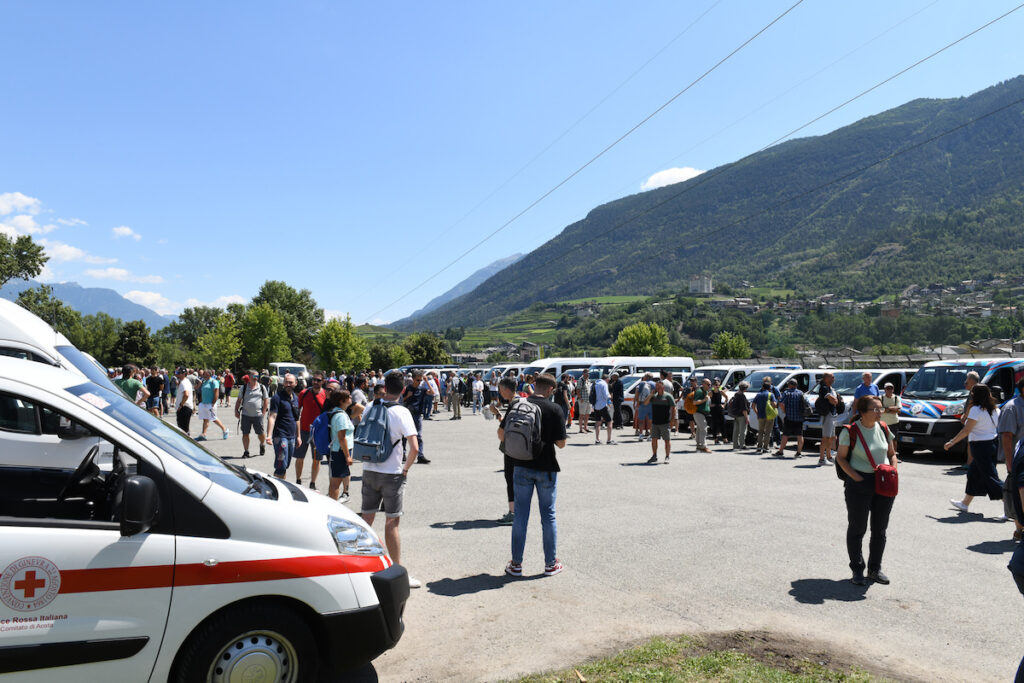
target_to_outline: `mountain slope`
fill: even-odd
[[[454,299],[473,290],[479,285],[508,266],[513,264],[522,258],[523,254],[517,253],[510,256],[496,261],[480,269],[444,293],[431,300],[424,306],[403,319],[395,322],[396,327],[410,322],[436,309]]]
[[[90,315],[102,312],[124,321],[143,320],[154,333],[176,319],[172,316],[163,316],[146,307],[128,300],[112,289],[104,288],[83,287],[75,283],[50,283],[54,296],[83,314]],[[0,290],[0,297],[14,301],[20,292],[39,285],[37,281],[13,280],[4,285]]]
[[[531,304],[610,294],[650,294],[665,290],[684,291],[691,275],[709,271],[717,281],[781,282],[788,288],[844,294],[875,295],[914,283],[947,282],[968,274],[1021,272],[1024,259],[1024,106],[1024,77],[1018,77],[967,97],[940,100],[920,99],[821,136],[792,140],[682,183],[619,199],[597,208],[515,264],[468,293],[419,318],[417,327],[425,329],[482,324]],[[580,253],[596,255],[581,263]],[[961,125],[955,132],[930,140]]]

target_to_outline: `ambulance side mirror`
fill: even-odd
[[[120,534],[124,537],[146,532],[156,523],[159,515],[159,495],[156,484],[150,477],[135,475],[126,478],[122,494],[120,526]]]

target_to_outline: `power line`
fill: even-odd
[[[502,231],[568,182],[649,121],[765,32],[805,1],[797,1],[733,50],[615,140],[511,218],[463,252],[456,258],[411,289],[387,305],[368,316],[367,320],[374,318],[441,274]]]
[[[967,38],[992,25],[1024,7],[1023,3],[1000,16],[975,29],[891,76],[861,92],[781,137],[736,161],[723,166],[716,172],[703,174],[693,181],[688,183],[678,192],[655,204],[601,233],[597,234],[595,238],[602,237],[641,218],[656,209],[674,200],[731,170],[745,164],[758,154],[777,144],[786,138],[844,107],[892,80],[927,61]],[[580,249],[586,245],[576,245],[526,272],[526,276],[543,267]],[[838,182],[841,178],[831,182]]]

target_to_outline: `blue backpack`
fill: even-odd
[[[386,461],[390,456],[395,444],[391,442],[389,430],[389,408],[398,404],[392,402],[376,401],[363,414],[354,434],[354,446],[352,456],[353,460],[377,464]]]
[[[330,425],[332,417],[342,409],[336,408],[329,411],[321,413],[313,422],[311,426],[311,434],[315,451],[320,455],[328,455],[331,451],[331,429]]]

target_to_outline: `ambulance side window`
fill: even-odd
[[[34,405],[20,398],[8,395],[0,395],[0,430],[25,434],[39,434]]]

